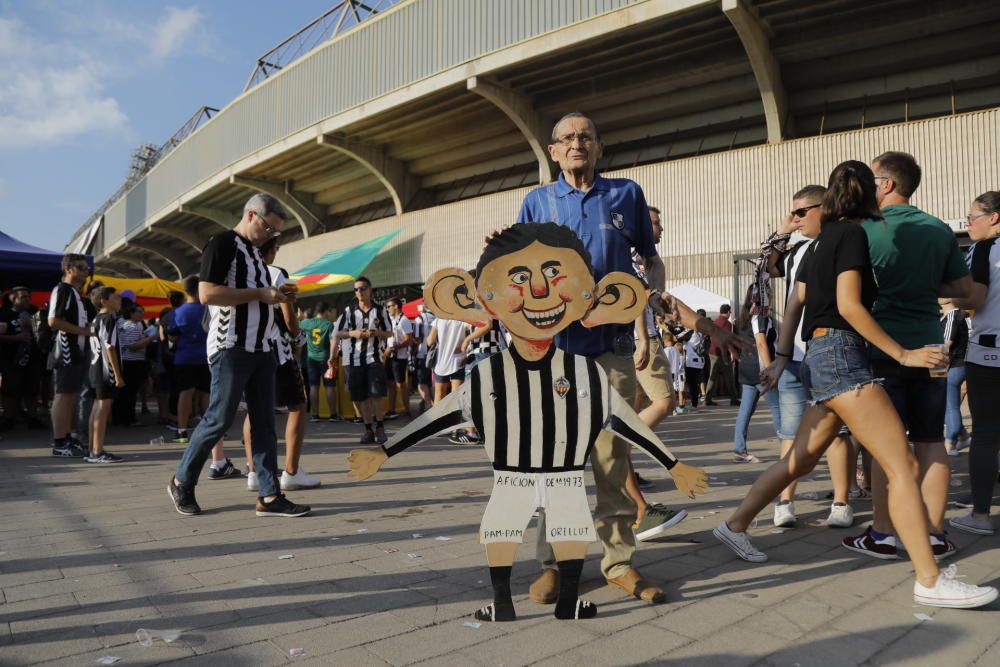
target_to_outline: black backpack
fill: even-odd
[[[48,357],[54,345],[55,332],[51,328],[48,322],[48,308],[37,310],[32,316],[32,331],[35,341],[43,356]]]

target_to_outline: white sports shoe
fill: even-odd
[[[256,472],[247,472],[247,487],[248,491],[255,492],[259,490],[257,476]]]
[[[852,507],[846,504],[842,505],[832,504],[829,515],[826,521],[826,525],[830,527],[846,528],[852,526],[854,519],[854,513]]]
[[[308,489],[320,486],[321,481],[309,475],[300,466],[295,475],[289,475],[289,472],[283,470],[280,479],[280,488],[284,491],[289,490]]]
[[[956,566],[953,564],[940,572],[935,585],[929,588],[922,585],[918,582],[914,582],[914,601],[920,604],[930,606],[956,608],[971,608],[983,606],[995,600],[998,596],[998,590],[992,587],[980,586],[962,583],[958,579]]]
[[[773,522],[776,527],[790,527],[794,526],[797,520],[794,510],[794,502],[790,502],[785,504],[775,504],[774,509]]]
[[[758,550],[753,546],[745,532],[735,532],[730,529],[724,520],[713,531],[713,535],[731,549],[743,560],[756,563],[766,562],[768,558],[764,553]]]

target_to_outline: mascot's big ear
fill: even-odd
[[[471,324],[482,324],[490,322],[491,317],[478,303],[474,280],[467,271],[457,268],[447,268],[436,271],[425,283],[423,294],[424,306],[439,318],[462,321]]]
[[[587,328],[612,323],[625,324],[635,321],[643,311],[647,304],[646,290],[638,277],[622,272],[613,272],[606,275],[597,285],[595,302],[591,310],[582,318],[581,323]]]

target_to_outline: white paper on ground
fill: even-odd
[[[914,615],[917,620],[924,621],[933,621],[932,617],[926,614],[922,613],[916,613],[918,614],[914,614]]]
[[[289,649],[289,656],[300,656],[305,655],[306,652],[304,648],[293,648]]]
[[[465,621],[463,626],[472,628],[477,629],[481,627],[481,623],[477,622]]]
[[[279,560],[288,560],[293,559],[295,558],[294,554],[287,554],[279,556]]]
[[[449,537],[443,536],[439,536],[435,538],[438,541],[449,541],[452,539]]]
[[[119,657],[107,655],[97,659],[96,663],[102,665],[112,665],[120,661]]]

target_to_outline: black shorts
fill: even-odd
[[[211,379],[211,374],[208,365],[180,364],[174,365],[174,376],[178,392],[194,389],[203,393],[210,393]]]
[[[884,378],[883,385],[908,432],[910,441],[916,443],[938,443],[944,439],[944,420],[947,398],[947,378],[931,378],[927,369],[904,367],[894,361],[882,359],[874,359],[872,363],[873,373],[876,377]]]
[[[328,379],[325,375],[330,367],[326,360],[321,360],[307,359],[307,365],[306,369],[308,378],[309,387],[328,386],[336,386],[336,379]]]
[[[113,400],[117,398],[118,394],[118,388],[113,384],[101,381],[100,383],[93,383],[90,391],[94,400]]]
[[[68,366],[54,368],[53,373],[54,389],[56,394],[78,394],[83,387],[83,383],[85,372],[85,364],[81,363],[75,363]]]
[[[431,369],[427,366],[425,358],[416,358],[416,381],[418,385],[429,385],[433,383]]]
[[[293,360],[278,366],[276,373],[275,391],[276,405],[293,408],[306,404],[306,397],[302,374],[298,363]]]
[[[362,366],[355,366],[351,367],[347,380],[348,387],[352,402],[361,402],[371,398],[381,398],[387,396],[387,383],[385,369],[382,363],[372,363]]]
[[[408,360],[404,359],[398,359],[391,357],[385,362],[387,379],[399,383],[404,383],[406,379]]]

